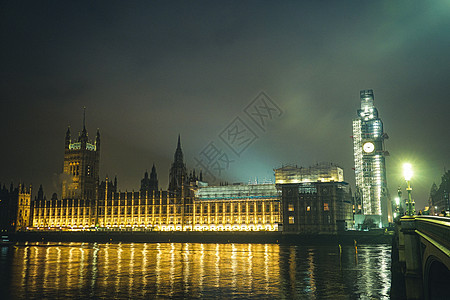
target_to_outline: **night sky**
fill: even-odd
[[[440,1],[234,1],[1,1],[0,6],[0,37],[1,163],[0,182],[9,186],[10,182],[33,184],[35,194],[40,183],[48,197],[59,191],[64,151],[64,138],[68,124],[76,137],[82,128],[83,106],[86,106],[86,125],[90,139],[95,139],[96,128],[100,129],[102,141],[100,164],[100,179],[117,175],[120,190],[138,190],[143,173],[155,163],[161,188],[167,189],[169,168],[172,161],[179,133],[188,169],[194,168],[199,158],[212,146],[231,161],[217,176],[217,181],[242,182],[273,179],[273,169],[285,164],[308,166],[325,160],[343,166],[345,179],[354,187],[352,123],[359,105],[359,90],[373,89],[377,108],[389,138],[385,144],[390,155],[387,159],[387,177],[391,195],[395,195],[398,186],[406,187],[400,171],[403,162],[411,162],[416,173],[412,180],[413,194],[419,208],[425,207],[432,182],[440,183],[445,168],[450,168],[449,110],[450,50],[450,1]],[[237,121],[253,134],[241,140],[240,149],[234,149],[225,143],[224,135]],[[247,114],[262,94],[273,109],[262,126]]]

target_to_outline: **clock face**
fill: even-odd
[[[363,151],[367,153],[372,153],[374,151],[375,147],[373,143],[371,142],[366,142],[363,146]]]

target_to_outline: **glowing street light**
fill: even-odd
[[[413,199],[412,201],[411,193],[412,189],[410,183],[410,181],[413,175],[413,172],[411,164],[407,163],[403,165],[403,174],[407,184],[408,200],[408,202],[407,215],[411,216],[415,214],[415,205]]]
[[[406,181],[410,181],[413,175],[412,165],[408,163],[405,163],[403,166],[403,174]]]

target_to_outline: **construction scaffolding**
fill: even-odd
[[[278,184],[294,183],[311,182],[343,182],[344,180],[343,169],[335,164],[326,162],[322,162],[309,167],[285,166],[274,170],[275,172],[275,183]]]
[[[277,190],[274,184],[258,184],[252,185],[236,184],[231,185],[221,186],[209,186],[200,188],[195,192],[196,200],[245,200],[268,199],[278,199],[279,195]]]

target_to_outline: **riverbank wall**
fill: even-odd
[[[183,243],[269,243],[292,244],[331,244],[354,245],[355,240],[357,244],[391,244],[392,240],[392,234],[380,231],[348,231],[336,234],[301,234],[297,233],[260,231],[256,232],[229,232],[225,231],[217,232],[179,232],[175,231],[167,232],[160,232],[150,231],[146,232],[132,231],[80,231],[76,232],[58,231],[21,231],[23,232],[10,233],[9,237],[12,242],[97,242],[101,243],[114,242],[160,243],[174,242]]]

